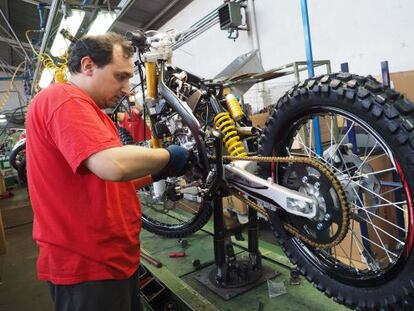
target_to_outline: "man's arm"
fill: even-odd
[[[170,153],[165,149],[160,148],[152,149],[130,145],[126,146],[111,148],[100,151],[92,155],[84,161],[84,165],[93,173],[102,179],[112,181],[125,181],[138,178],[158,172],[166,166],[170,159]]]

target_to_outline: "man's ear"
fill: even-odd
[[[81,72],[88,76],[90,76],[92,75],[95,68],[95,65],[93,61],[90,56],[86,56],[82,58],[80,63],[81,67]]]

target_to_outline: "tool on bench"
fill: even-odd
[[[168,254],[169,257],[174,258],[181,257],[185,257],[186,255],[186,253],[182,251],[178,251],[176,252],[172,252]]]
[[[158,268],[162,267],[162,263],[141,249],[141,257],[146,261],[152,265],[153,265]]]

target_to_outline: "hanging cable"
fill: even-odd
[[[0,99],[0,111],[2,111],[4,107],[10,96],[10,94],[13,88],[13,84],[18,71],[19,71],[20,67],[26,62],[24,61],[17,66],[12,76],[10,81],[9,86],[5,93]]]
[[[49,54],[45,53],[38,53],[33,46],[31,41],[29,37],[29,33],[33,32],[43,32],[39,30],[27,30],[25,33],[26,38],[33,52],[38,58],[44,67],[51,72],[54,76],[54,81],[60,83],[67,81],[68,70],[67,65],[68,59],[68,55],[67,51],[61,56],[57,57],[58,60],[55,62]]]

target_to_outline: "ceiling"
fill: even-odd
[[[129,1],[113,0],[71,1],[55,0],[45,0],[41,1],[31,0],[0,0],[0,8],[13,30],[12,32],[0,13],[0,71],[4,71],[7,67],[11,70],[24,60],[24,54],[22,47],[31,59],[31,50],[24,33],[29,29],[36,30],[40,30],[40,20],[37,8],[39,3],[44,3],[46,7],[45,16],[47,18],[52,1],[59,1],[59,4],[65,3],[71,6],[80,6],[84,3],[89,3],[86,7],[88,19],[101,8],[106,10],[108,6],[112,9],[117,7],[119,3],[124,3]],[[128,30],[140,28],[151,29],[157,29],[188,5],[193,0],[131,0],[132,4],[128,7],[121,17],[112,28],[113,31],[123,34]],[[54,20],[51,32],[49,37],[54,37],[57,28],[62,14],[60,4],[58,14]],[[33,33],[31,36],[32,43],[39,49],[42,37],[42,33]],[[14,35],[21,41],[22,48],[18,43]]]

